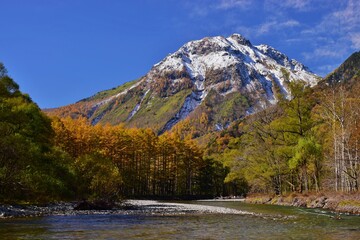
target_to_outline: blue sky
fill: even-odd
[[[4,63],[13,79],[19,83],[22,91],[27,93],[43,108],[56,107],[69,104],[94,94],[99,91],[108,89],[143,76],[153,65],[161,60],[168,54],[175,51],[187,42],[209,36],[227,36],[238,32],[247,38],[255,45],[264,43],[276,48],[290,57],[300,61],[317,74],[323,76],[333,70],[354,52],[360,50],[360,0],[266,0],[262,1],[250,0],[31,0],[0,0],[0,20],[1,24],[0,45],[0,61]]]

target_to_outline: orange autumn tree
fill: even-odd
[[[177,196],[189,197],[209,193],[209,191],[203,191],[199,181],[200,171],[207,162],[202,159],[203,151],[191,138],[191,130],[185,138],[176,132],[168,133],[158,136],[150,129],[127,129],[122,126],[100,125],[92,126],[84,117],[74,120],[70,118],[60,119],[54,117],[52,123],[55,134],[55,144],[70,155],[73,160],[73,166],[78,178],[78,197],[114,198],[111,194],[135,197],[162,197],[171,198]],[[98,172],[102,172],[102,178]],[[107,167],[108,171],[103,172]]]

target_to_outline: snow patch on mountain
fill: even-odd
[[[127,119],[128,122],[139,110],[144,99],[149,92],[150,90],[149,88],[144,94],[141,99],[139,103],[136,104],[136,105],[129,115]],[[133,86],[132,87],[133,89]]]
[[[100,101],[94,104],[88,112],[87,115],[88,118],[91,118],[92,116],[98,108],[108,103],[121,96],[126,94],[132,89],[140,85],[144,80],[142,80],[137,82],[128,88],[119,93],[118,93]],[[91,123],[92,125],[96,125],[103,117],[106,113],[106,111],[103,111],[97,116],[93,119],[92,119]],[[128,121],[140,108],[140,103],[135,106],[134,110],[130,113]],[[145,97],[149,90],[145,93],[144,97]],[[138,109],[137,107],[138,105]]]
[[[194,111],[197,106],[200,105],[203,99],[206,95],[206,94],[208,94],[203,91],[192,92],[189,96],[187,96],[181,108],[177,114],[167,122],[160,132],[160,134],[164,133],[165,131],[169,130],[176,124],[180,121],[184,119],[193,111]]]

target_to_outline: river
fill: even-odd
[[[0,239],[4,240],[11,239],[130,239],[335,239],[353,239],[360,239],[360,216],[341,215],[339,220],[335,214],[321,210],[268,205],[254,205],[241,202],[190,202],[194,204],[229,208],[254,213],[254,215],[244,214],[226,214],[222,213],[206,214],[185,214],[160,216],[162,215],[139,215],[109,214],[53,216],[11,219],[0,219]]]

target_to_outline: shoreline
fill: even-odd
[[[151,200],[127,200],[122,203],[120,203],[111,209],[105,210],[76,210],[76,206],[80,203],[76,202],[66,202],[52,203],[44,205],[5,205],[7,204],[0,205],[0,219],[34,217],[53,216],[76,215],[96,215],[94,214],[102,215],[109,214],[132,215],[151,215],[166,216],[192,214],[232,214],[253,215],[257,214],[249,212],[228,208],[193,204],[162,202]]]
[[[338,213],[347,214],[360,215],[360,194],[358,193],[353,194],[339,193],[314,193],[304,194],[292,193],[288,195],[277,196],[263,195],[256,195],[256,194],[248,196],[245,200],[245,203],[254,204],[265,204],[285,206],[289,206],[307,208],[315,208],[322,209]]]
[[[64,202],[52,203],[40,205],[0,204],[0,219],[52,216],[81,215],[104,215],[108,214],[131,215],[139,215],[166,216],[192,214],[229,214],[258,215],[253,213],[229,208],[210,206],[200,204],[164,202],[155,200],[125,200],[124,202],[118,203],[110,209],[105,210],[89,209],[77,210],[77,206],[79,206],[80,202]],[[360,215],[360,194],[338,194],[330,193],[302,194],[292,193],[288,195],[276,196],[255,194],[251,195],[246,198],[221,198],[197,200],[199,202],[244,202],[250,204],[267,204],[285,206],[290,206],[304,208],[316,208],[343,214],[347,214]]]

